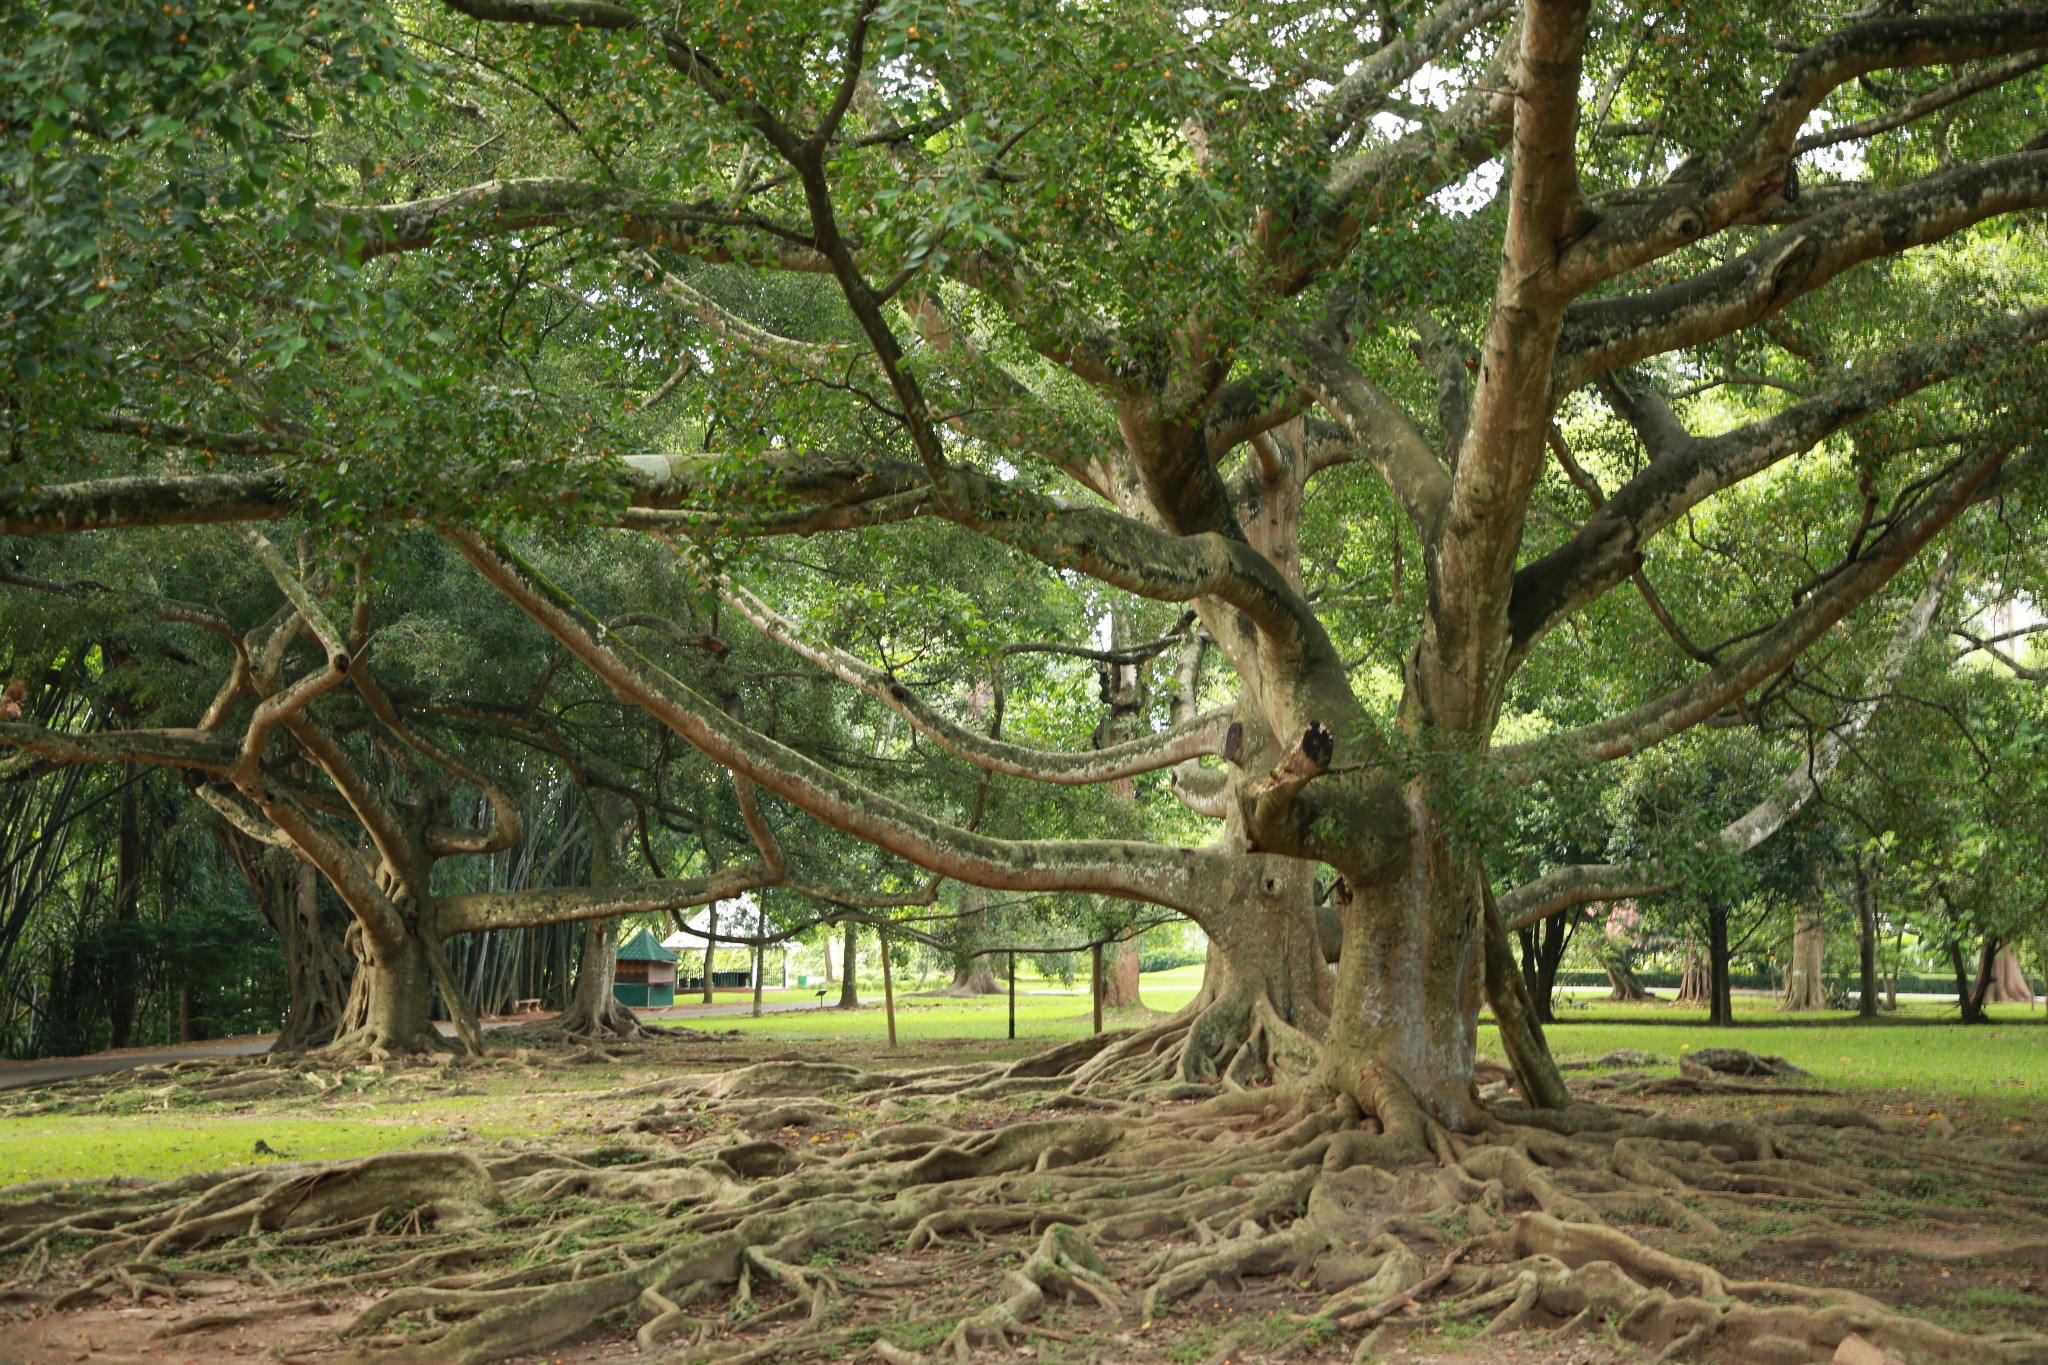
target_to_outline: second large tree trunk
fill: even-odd
[[[1141,963],[1139,951],[1134,943],[1125,942],[1106,945],[1103,955],[1103,1006],[1105,1010],[1128,1010],[1142,1007],[1140,992]]]
[[[1313,868],[1299,861],[1246,855],[1214,889],[1213,909],[1206,909],[1200,921],[1210,941],[1203,986],[1189,1009],[1195,1012],[1182,1073],[1192,1079],[1207,1079],[1252,1062],[1245,1049],[1264,1047],[1269,1064],[1283,1039],[1254,1040],[1255,1025],[1268,1019],[1292,1032],[1286,1042],[1323,1036],[1327,1027],[1331,980],[1322,952],[1314,911]]]
[[[1380,882],[1340,887],[1334,899],[1345,933],[1337,975],[1336,999],[1324,1069],[1326,1081],[1375,1113],[1387,1102],[1390,1081],[1409,1092],[1427,1114],[1455,1131],[1470,1131],[1486,1119],[1473,1087],[1476,1052],[1476,1024],[1483,984],[1481,927],[1486,886],[1482,872],[1418,809],[1419,848]]]
[[[974,996],[998,994],[1004,989],[996,977],[988,954],[954,961],[953,978],[946,992],[953,995]]]
[[[582,935],[582,953],[570,999],[554,1025],[572,1036],[611,1036],[626,1038],[641,1036],[646,1030],[632,1010],[616,999],[616,920],[586,921]],[[598,888],[622,885],[626,879],[620,864],[620,841],[626,825],[622,799],[607,793],[591,793],[586,797],[590,820],[589,885]]]
[[[347,1009],[355,963],[345,940],[351,920],[345,910],[322,904],[320,875],[310,864],[283,850],[271,849],[224,823],[215,830],[246,882],[259,909],[278,936],[285,966],[290,1003],[273,1050],[288,1052],[324,1046],[335,1037]]]
[[[374,942],[358,922],[349,928],[346,943],[356,962],[355,976],[339,1029],[331,1045],[338,1050],[379,1056],[439,1050],[448,1046],[431,1021],[432,977],[426,949],[418,937],[408,932],[385,942]]]
[[[290,1009],[275,1045],[276,1050],[289,1051],[319,1047],[334,1039],[345,1014],[355,966],[345,940],[349,921],[344,911],[329,911],[321,905],[319,873],[311,866],[292,857],[284,880],[285,904],[267,913],[283,944],[290,989]]]
[[[1576,911],[1568,911],[1548,917],[1540,925],[1522,928],[1518,934],[1521,951],[1520,968],[1535,1018],[1540,1023],[1554,1022],[1556,979],[1570,936]]]
[[[1820,906],[1814,905],[1796,909],[1791,952],[1782,1007],[1785,1011],[1817,1011],[1826,1009],[1824,920]]]
[[[975,954],[975,950],[986,946],[986,916],[987,891],[963,885],[960,890],[960,915],[947,937],[953,952],[953,980],[943,993],[958,996],[980,996],[1000,993],[1001,989],[993,970],[992,957],[986,953]],[[831,979],[829,950],[826,955],[828,983]]]
[[[1610,982],[1610,1000],[1618,1002],[1646,1002],[1656,999],[1636,976],[1629,962],[1623,957],[1607,954],[1599,960]]]
[[[1319,1042],[1327,1033],[1333,976],[1324,956],[1315,907],[1312,865],[1298,860],[1248,854],[1233,860],[1192,916],[1210,938],[1203,983],[1194,1000],[1170,1019],[1141,1029],[1105,1047],[1074,1074],[1081,1085],[1115,1073],[1138,1079],[1206,1083],[1225,1078],[1247,1086],[1281,1073],[1310,1074],[1320,1065]]]
[[[2025,974],[2015,945],[2008,943],[2000,947],[1991,963],[1990,978],[1983,991],[1983,997],[1987,1003],[2021,1003],[2029,1005],[2034,1003],[2034,992]]]

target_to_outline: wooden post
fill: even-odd
[[[888,1043],[892,1050],[897,1047],[897,1039],[893,1000],[893,980],[889,949],[885,931],[878,929],[878,938],[882,963]]]
[[[1009,996],[1008,1001],[1008,1037],[1013,1041],[1016,1037],[1016,954],[1013,950],[1008,953]]]
[[[1091,946],[1093,1011],[1093,1032],[1099,1035],[1103,1030],[1104,996],[1103,956],[1104,950],[1101,942]]]

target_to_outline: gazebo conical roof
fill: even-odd
[[[678,956],[661,945],[644,926],[618,947],[617,959],[621,961],[645,961],[671,963],[678,961]]]

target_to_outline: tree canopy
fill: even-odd
[[[805,818],[878,852],[877,877],[1142,900],[1193,916],[1216,944],[1215,998],[1186,1028],[1185,1074],[1257,1067],[1318,1038],[1329,1078],[1370,1105],[1397,1086],[1453,1127],[1470,1121],[1473,1012],[1490,996],[1529,1094],[1561,1095],[1508,948],[1511,923],[1671,882],[1712,839],[1752,848],[1804,804],[1943,603],[2030,595],[2043,308],[2038,217],[2048,178],[2035,124],[2048,10],[1959,7],[1924,13],[1454,1],[1346,9],[1282,3],[1227,10],[1019,3],[719,4],[663,12],[593,0],[167,13],[112,1],[14,14],[3,90],[15,200],[2,219],[9,472],[0,515],[24,577],[61,532],[283,521],[303,531],[298,565],[246,532],[286,600],[276,667],[191,730],[159,727],[157,762],[219,772],[261,806],[246,754],[275,713],[304,750],[312,697],[347,682],[377,716],[376,677],[344,666],[372,637],[341,630],[352,575],[395,583],[430,560],[447,623],[410,641],[455,653],[455,693],[520,696],[519,668],[558,647],[608,693],[772,801],[768,825]],[[1724,771],[1723,804],[1630,858],[1514,866],[1488,835],[1531,800],[1591,800],[1601,768],[1684,738]],[[55,763],[117,754],[14,721],[0,736]],[[478,571],[495,604],[421,546],[433,535]],[[1315,918],[1321,896],[1343,927],[1334,975]],[[638,612],[674,625],[658,646],[619,626]],[[736,632],[776,666],[722,663]],[[479,649],[471,613],[508,643]]]

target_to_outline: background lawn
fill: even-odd
[[[1560,1061],[1591,1059],[1622,1047],[1653,1053],[1674,1068],[1683,1052],[1706,1047],[1737,1047],[1784,1057],[1814,1074],[1816,1086],[1866,1091],[1912,1090],[1953,1107],[1959,1100],[1992,1106],[1988,1113],[2021,1113],[2029,1106],[2048,1106],[2048,1028],[2040,1007],[1993,1006],[1991,1027],[1966,1029],[1955,1026],[1953,1004],[1910,1000],[1872,1024],[1846,1013],[1785,1014],[1769,996],[1736,995],[1736,1029],[1709,1029],[1704,1009],[1612,1003],[1591,994],[1574,998],[1547,1034]],[[673,1021],[687,1026],[738,1030],[749,1036],[882,1044],[887,1034],[880,992],[864,993],[858,1012],[811,1008],[774,1015]],[[903,994],[897,1002],[898,1040],[906,1047],[945,1039],[1004,1040],[1007,1032],[1007,996],[936,998]],[[1093,1026],[1086,991],[1053,995],[1059,985],[1019,975],[1017,1040],[1047,1046],[1084,1035]],[[1150,1011],[1171,1012],[1186,1004],[1201,987],[1201,966],[1143,975],[1140,996]],[[1497,1032],[1483,1019],[1479,1039],[1482,1053],[1502,1059]],[[1136,1014],[1106,1020],[1114,1028],[1147,1021]]]
[[[646,1059],[623,1067],[565,1066],[537,1055],[522,1074],[486,1070],[452,1087],[306,1101],[278,1099],[231,1107],[141,1113],[120,1104],[93,1114],[32,1113],[0,1120],[0,1185],[38,1179],[122,1176],[160,1177],[271,1160],[339,1158],[465,1140],[567,1137],[583,1142],[614,1113],[602,1092],[653,1075]],[[1943,1111],[1960,1121],[2036,1132],[2048,1118],[2048,1028],[2038,1007],[1996,1006],[1991,1027],[1955,1027],[1952,1006],[1919,1000],[1871,1025],[1845,1014],[1785,1015],[1766,997],[1736,996],[1737,1028],[1708,1029],[1701,1010],[1589,1000],[1566,1010],[1547,1033],[1560,1061],[1592,1059],[1618,1048],[1642,1049],[1672,1068],[1688,1050],[1726,1045],[1782,1055],[1813,1074],[1807,1086],[1847,1092],[1850,1101],[1885,1114]],[[715,1035],[656,1065],[702,1071],[779,1055],[827,1057],[878,1066],[1009,1059],[1085,1035],[1092,1026],[1086,986],[1065,994],[1058,983],[1025,976],[1017,998],[1017,1041],[1007,1041],[1008,997],[898,996],[899,1052],[889,1053],[880,990],[865,991],[860,1010],[817,1009],[810,991],[767,993],[806,1007],[763,1016],[685,1014],[661,1022]],[[1110,1016],[1110,1028],[1147,1024],[1186,1004],[1201,986],[1200,966],[1144,975],[1140,993],[1147,1009]],[[1497,1031],[1483,1019],[1478,1040],[1482,1053],[1501,1059]],[[253,1149],[259,1138],[281,1156],[261,1157]],[[743,1005],[747,997],[720,995],[720,1007]],[[1655,1101],[1683,1109],[1683,1098]]]
[[[446,1130],[404,1122],[388,1123],[322,1116],[244,1115],[174,1111],[139,1115],[50,1117],[8,1120],[0,1124],[0,1186],[36,1180],[101,1177],[111,1175],[162,1177],[269,1162],[344,1158],[427,1146]],[[259,1139],[278,1155],[258,1156],[254,1150]]]
[[[814,990],[764,991],[764,1003],[787,1001],[804,1007],[753,1017],[724,1014],[693,1017],[688,1012],[658,1021],[665,1025],[712,1030],[736,1029],[750,1036],[883,1043],[888,1035],[882,990],[863,983],[858,1011],[837,1010],[838,986],[831,987],[820,1006]],[[906,990],[897,994],[896,1007],[899,1043],[925,1043],[950,1039],[985,1041],[1007,1038],[1009,999],[1006,993],[980,997],[921,996]],[[1016,1001],[1018,1040],[1042,1041],[1045,1046],[1085,1035],[1093,1028],[1091,1004],[1085,979],[1071,987],[1021,973]],[[1141,976],[1140,998],[1147,1010],[1162,1016],[1177,1011],[1193,999],[1201,984],[1202,967],[1195,966]],[[1147,1021],[1143,1012],[1132,1011],[1108,1015],[1105,1027],[1122,1027]],[[718,1006],[745,1005],[752,997],[719,994]]]

